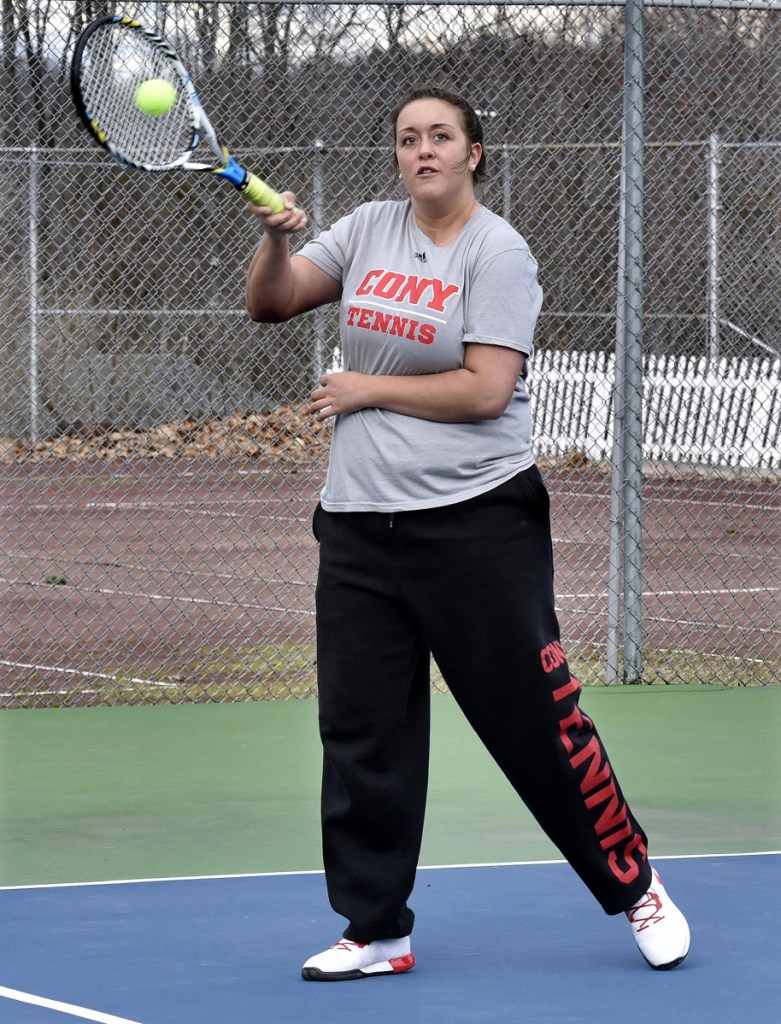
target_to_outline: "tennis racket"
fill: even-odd
[[[74,103],[82,121],[95,140],[119,163],[142,171],[159,172],[174,170],[209,172],[227,180],[250,202],[280,212],[285,208],[283,199],[262,180],[238,164],[218,137],[204,111],[189,74],[174,50],[166,40],[125,15],[108,15],[95,20],[78,37],[71,66],[71,86]],[[173,98],[169,109],[155,116],[143,112],[136,103],[136,91],[141,84],[162,80],[174,88],[167,93]],[[210,150],[210,154],[202,147],[206,162],[194,158],[195,150],[203,142]]]

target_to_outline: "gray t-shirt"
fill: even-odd
[[[409,200],[374,202],[363,205],[304,246],[299,253],[342,284],[340,331],[344,370],[381,375],[431,374],[463,367],[466,343],[479,343],[508,347],[531,355],[534,328],[542,302],[536,264],[524,239],[501,218],[483,208],[474,214],[451,244],[438,247],[418,228]],[[437,507],[464,500],[489,490],[532,465],[530,400],[523,373],[519,377],[507,410],[499,419],[456,423],[435,422],[372,407],[336,417],[327,480],[320,498],[327,511],[396,511]]]

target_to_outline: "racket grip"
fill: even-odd
[[[285,209],[282,197],[256,175],[250,173],[246,183],[241,190],[246,199],[255,205],[268,207],[275,213],[281,212]]]

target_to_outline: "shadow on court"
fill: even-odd
[[[689,959],[674,972],[653,972],[641,959],[624,919],[605,916],[565,863],[420,870],[413,902],[419,915],[413,945],[419,965],[408,975],[334,984],[306,983],[299,978],[300,965],[312,952],[336,939],[340,922],[327,910],[321,874],[202,879],[3,890],[0,985],[67,1005],[67,1011],[0,997],[1,1024],[58,1024],[75,1019],[152,1024],[274,1024],[394,1022],[437,1024],[496,1022],[722,1024],[775,1022],[781,990],[777,965],[776,927],[781,909],[781,859],[778,854],[657,861],[666,883],[689,917],[694,941]]]

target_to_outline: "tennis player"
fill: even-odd
[[[555,612],[548,492],[532,455],[530,401],[526,380],[542,295],[535,260],[521,235],[477,200],[475,188],[487,168],[481,122],[464,98],[429,86],[411,92],[391,114],[396,167],[408,198],[363,204],[291,256],[290,239],[308,223],[289,192],[284,213],[251,206],[264,232],[248,273],[247,306],[253,321],[280,322],[327,303],[338,302],[344,371],[323,374],[311,398],[311,413],[319,420],[335,420],[329,471],[312,523],[321,554],[316,594],[319,721],[323,747],[322,828],[324,862],[330,905],[349,922],[340,940],[302,965],[306,980],[342,980],[407,971],[415,965],[411,944],[414,915],[410,905],[424,824],[429,750],[430,657],[434,658],[455,700],[521,798],[608,915],[627,915],[641,953],[651,966],[664,971],[681,963],[689,950],[689,927],[648,860],[648,839],[629,807],[592,720],[579,708],[580,686],[568,669]]]

